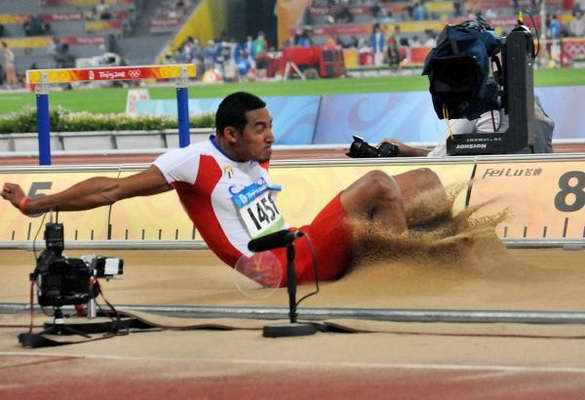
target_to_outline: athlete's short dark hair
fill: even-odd
[[[237,92],[229,95],[223,99],[218,108],[216,115],[216,132],[219,134],[223,133],[224,129],[229,126],[236,128],[239,132],[243,131],[247,123],[246,114],[248,112],[266,107],[266,103],[258,97],[252,94],[245,92]]]

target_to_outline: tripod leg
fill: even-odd
[[[78,330],[66,325],[62,324],[53,324],[39,333],[39,335],[78,335],[86,338],[90,338],[92,337]]]

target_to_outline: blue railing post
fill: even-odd
[[[178,119],[179,146],[182,148],[188,146],[190,143],[190,131],[188,98],[187,75],[186,65],[181,67],[181,77],[178,79],[176,91],[177,95]]]
[[[41,76],[41,83],[38,84],[36,88],[37,123],[37,127],[39,150],[39,165],[51,165],[50,131],[49,102],[48,93],[49,93],[47,80],[48,81],[46,72],[43,72]]]

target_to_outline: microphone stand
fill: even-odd
[[[289,312],[290,324],[277,324],[265,325],[263,328],[263,337],[284,337],[305,336],[315,334],[317,331],[315,324],[297,323],[296,298],[296,290],[297,288],[295,262],[295,254],[294,239],[287,243],[287,288],[289,299]]]

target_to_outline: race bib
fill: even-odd
[[[264,183],[253,183],[231,197],[243,223],[251,237],[256,238],[283,229],[284,225],[284,221],[277,206],[275,201],[276,193],[280,192],[282,187],[275,185],[268,185]]]

